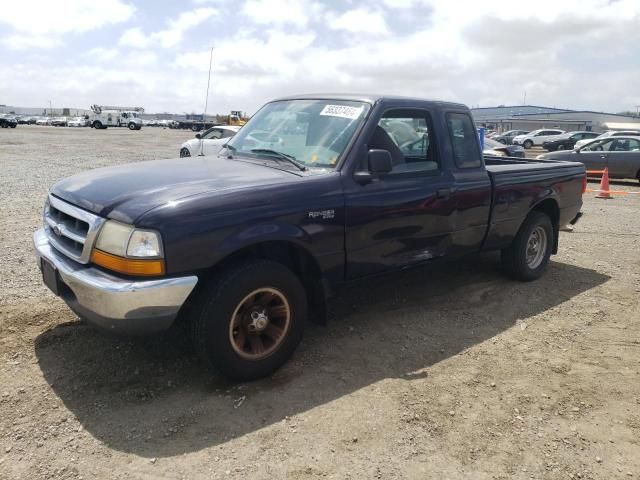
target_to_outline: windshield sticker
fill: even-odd
[[[363,110],[363,106],[357,107],[348,106],[340,105],[326,105],[320,113],[321,116],[329,116],[345,118],[354,120],[358,118],[361,114]]]

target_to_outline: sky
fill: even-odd
[[[88,108],[92,103],[144,107],[147,112],[202,113],[205,106],[210,51],[213,47],[213,65],[207,113],[222,113],[234,109],[254,113],[264,102],[280,96],[317,92],[384,93],[463,102],[471,106],[521,105],[526,104],[615,112],[633,109],[640,104],[640,0],[541,0],[521,2],[514,0],[347,0],[343,1],[287,0],[64,0],[3,1],[0,19],[0,104],[27,107],[45,107],[51,101],[54,107]]]

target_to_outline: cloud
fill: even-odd
[[[384,17],[380,11],[370,11],[363,7],[347,11],[336,17],[330,13],[328,16],[329,27],[334,30],[341,30],[353,33],[360,33],[386,35],[390,32]]]
[[[8,25],[18,32],[29,34],[36,32],[39,36],[64,34],[74,32],[84,32],[96,29],[111,24],[121,23],[131,18],[136,10],[134,6],[119,0],[104,0],[88,2],[84,0],[65,0],[64,5],[50,0],[31,0],[25,1],[3,2],[0,18],[0,24]]]
[[[208,7],[202,7],[190,11],[182,12],[175,20],[168,22],[167,28],[147,35],[145,35],[139,27],[134,27],[126,31],[120,38],[119,45],[143,49],[158,46],[165,48],[170,48],[175,47],[181,43],[184,35],[188,30],[196,26],[205,22],[219,13],[216,9]]]
[[[23,33],[15,33],[4,36],[3,44],[11,50],[21,51],[37,49],[50,50],[56,48],[62,44],[61,39],[55,36],[50,36],[34,34],[28,35]]]
[[[312,6],[307,2],[302,0],[246,0],[241,11],[255,23],[262,25],[268,24],[273,25],[290,24],[294,24],[302,27],[307,25]]]
[[[640,3],[636,0],[542,0],[536,9],[513,8],[508,0],[444,2],[433,0],[385,0],[369,6],[361,0],[334,3],[309,0],[211,0],[210,5],[196,6],[192,0],[193,9],[178,15],[161,3],[153,13],[168,19],[155,29],[144,25],[145,18],[138,14],[125,31],[113,26],[104,36],[121,40],[97,42],[98,35],[87,35],[74,45],[55,44],[44,53],[38,53],[39,46],[56,33],[46,32],[37,37],[9,31],[11,41],[0,59],[0,86],[5,104],[40,105],[42,97],[70,107],[101,103],[141,104],[149,111],[201,111],[206,88],[212,31],[194,27],[214,17],[225,20],[216,22],[210,111],[244,110],[251,112],[272,97],[317,91],[379,92],[459,101],[474,105],[520,103],[525,89],[528,102],[553,106],[618,111],[640,104],[640,94],[636,86],[640,65],[635,46],[640,44]],[[215,10],[205,20],[199,8]],[[13,51],[23,35],[22,52]]]

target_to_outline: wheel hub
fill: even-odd
[[[280,290],[270,287],[262,287],[251,292],[240,301],[232,315],[229,330],[229,337],[232,346],[236,353],[245,359],[259,360],[267,357],[277,350],[284,340],[289,329],[292,314],[290,305],[286,297]]]
[[[258,333],[264,330],[267,326],[269,322],[268,314],[266,308],[256,309],[250,313],[250,321],[247,327],[250,334],[251,333]]]

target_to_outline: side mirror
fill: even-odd
[[[389,173],[392,169],[393,165],[392,158],[390,152],[386,150],[376,149],[370,149],[367,155],[368,170],[364,171],[359,171],[354,174],[355,181],[363,185],[371,182],[377,175]]]
[[[200,139],[201,138],[201,134],[199,133],[198,132],[195,136],[196,139]]]
[[[371,149],[368,153],[368,165],[369,171],[373,174],[385,174],[391,172],[393,165],[391,154],[389,151],[380,149]]]

